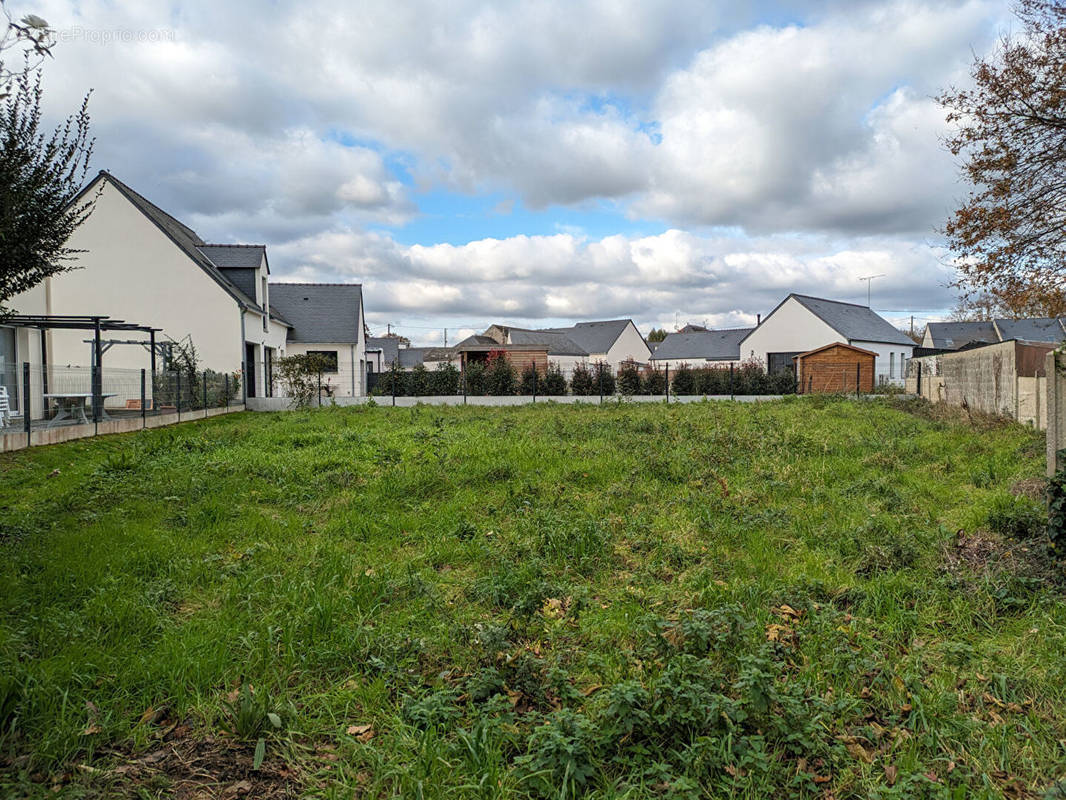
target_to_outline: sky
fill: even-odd
[[[955,161],[943,147],[946,114],[934,99],[945,87],[967,84],[974,53],[987,53],[1012,23],[1008,4],[989,0],[752,2],[705,0],[532,0],[528,2],[321,0],[294,2],[119,0],[8,0],[13,14],[37,13],[59,32],[53,58],[45,65],[46,112],[55,119],[74,110],[87,90],[96,142],[93,170],[106,169],[213,242],[266,243],[273,280],[361,282],[368,325],[375,336],[390,327],[418,343],[451,342],[496,322],[535,327],[592,319],[633,318],[643,331],[693,322],[724,328],[751,325],[792,291],[866,304],[868,275],[873,308],[903,327],[944,316],[955,303],[950,262],[936,231],[967,192]]]

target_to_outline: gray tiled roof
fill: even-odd
[[[106,171],[101,171],[98,176],[83,189],[79,196],[84,196],[99,180],[107,180],[227,292],[239,302],[254,310],[262,312],[263,310],[254,300],[227,279],[215,263],[199,249],[207,244],[193,230],[160,208]]]
[[[995,325],[1000,335],[1001,340],[1015,339],[1025,341],[1058,343],[1066,339],[1066,330],[1058,318],[1031,318],[1014,320],[1008,319],[995,319]]]
[[[357,343],[363,323],[361,316],[361,284],[295,283],[271,283],[269,287],[271,303],[292,326],[288,341],[308,343]]]
[[[453,348],[433,347],[410,347],[399,349],[398,356],[400,367],[411,368],[430,362],[437,362],[450,360],[455,357]]]
[[[563,328],[549,328],[544,330],[548,332],[561,333],[568,337],[577,345],[589,354],[595,354],[606,353],[614,344],[625,329],[632,321],[628,319],[576,323],[573,327]]]
[[[914,346],[914,342],[867,306],[853,304],[796,294],[789,294],[792,297],[848,340]]]
[[[382,356],[383,364],[390,365],[397,361],[400,342],[396,337],[386,336],[388,337],[369,337],[366,341],[366,346],[368,350],[381,348],[382,352]]]
[[[681,359],[704,360],[740,360],[740,342],[754,329],[748,328],[741,329],[713,330],[700,332],[668,334],[665,340],[658,345],[652,356],[652,360],[676,360]]]
[[[235,268],[256,269],[265,261],[265,245],[223,244],[208,244],[198,246],[199,251],[205,255],[220,269]]]
[[[546,345],[548,349],[548,355],[563,356],[586,356],[590,354],[576,344],[567,334],[548,331],[530,330],[510,328],[509,333],[510,343],[517,345]]]
[[[927,324],[927,329],[932,342],[932,347],[942,349],[957,349],[974,342],[994,343],[1000,341],[992,321],[965,321],[963,322],[931,322]]]

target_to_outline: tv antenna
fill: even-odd
[[[882,277],[886,276],[884,273],[875,275],[860,277],[860,281],[867,280],[868,297],[868,301],[867,306],[871,308],[871,292],[872,280]]]

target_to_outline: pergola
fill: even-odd
[[[73,330],[92,331],[93,360],[92,371],[93,411],[94,421],[99,419],[100,400],[102,393],[102,357],[105,350],[102,333],[119,331],[148,333],[149,337],[152,375],[156,370],[156,347],[155,334],[162,329],[111,318],[105,315],[23,315],[15,314],[0,318],[4,325],[23,328],[35,328],[41,331],[50,330]],[[44,337],[41,336],[41,347],[43,387],[46,394],[48,390],[47,381],[47,350]]]

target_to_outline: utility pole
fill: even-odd
[[[447,328],[444,328],[444,338],[443,345],[446,349],[447,347]]]
[[[910,336],[913,337],[914,333],[914,317],[913,313],[910,317]]]
[[[391,336],[391,323],[387,323],[387,336]]]
[[[860,281],[864,280],[867,281],[868,295],[868,307],[871,307],[871,290],[872,280],[881,277],[885,277],[885,274],[879,274],[875,275],[860,277]]]

